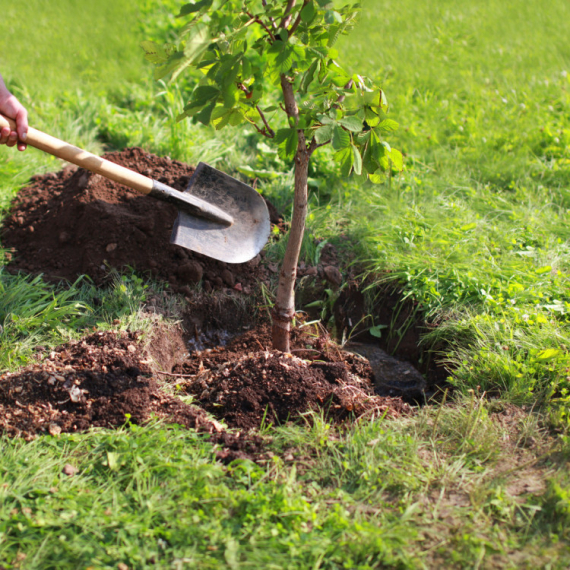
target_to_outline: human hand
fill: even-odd
[[[0,113],[16,121],[16,132],[7,127],[3,127],[0,132],[0,144],[5,144],[10,147],[17,145],[18,150],[23,151],[27,146],[24,142],[27,136],[28,127],[27,112],[25,108],[18,100],[6,87],[0,74]]]

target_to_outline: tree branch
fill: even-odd
[[[284,14],[284,16],[281,22],[279,27],[282,28],[287,28],[289,25],[291,21],[292,17],[291,12],[296,3],[296,0],[289,0],[286,8]]]
[[[295,126],[299,123],[299,110],[295,98],[292,84],[288,79],[285,74],[281,74],[280,78],[283,95],[284,95],[285,111],[288,116],[294,120]]]
[[[275,41],[275,37],[272,32],[267,26],[260,18],[255,16],[249,12],[245,12],[249,17],[262,26],[271,39],[272,43],[273,42]]]
[[[289,31],[289,37],[291,37],[294,33],[300,24],[301,22],[301,12],[306,5],[308,4],[310,0],[304,0],[303,5],[297,17],[290,30]]]
[[[273,29],[277,30],[278,28],[276,23],[273,17],[271,16],[270,15],[269,19],[272,25]],[[267,0],[262,0],[262,3],[263,7],[267,7]]]
[[[332,139],[323,143],[318,144],[315,138],[313,138],[310,143],[308,149],[309,155],[312,155],[317,149],[327,145],[330,144]]]
[[[267,133],[268,138],[273,138],[275,137],[275,133],[268,123],[265,116],[263,112],[257,104],[256,108],[265,126],[264,132],[265,130]]]

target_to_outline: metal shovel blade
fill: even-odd
[[[236,179],[201,162],[197,167],[185,191],[214,205],[233,218],[233,223],[228,227],[216,222],[196,217],[184,212],[180,211],[172,231],[171,242],[175,244],[227,263],[243,263],[255,257],[261,250],[269,238],[270,230],[270,223],[268,210],[264,200],[256,190]]]

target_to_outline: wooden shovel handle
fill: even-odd
[[[153,188],[153,180],[145,176],[97,156],[29,126],[25,143],[38,149],[90,171],[101,175],[116,182],[123,184],[145,195],[149,194]],[[16,122],[0,114],[0,129],[7,127],[16,132]]]

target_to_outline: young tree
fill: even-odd
[[[170,75],[173,81],[190,65],[202,72],[191,76],[194,86],[190,99],[178,119],[190,117],[195,121],[221,129],[227,125],[250,124],[259,134],[278,145],[280,156],[294,162],[294,205],[288,243],[280,271],[273,317],[273,347],[287,353],[290,349],[290,327],[295,314],[294,295],[297,267],[307,214],[309,161],[314,152],[325,145],[332,145],[342,176],[353,174],[378,184],[384,180],[384,172],[402,170],[402,155],[383,140],[385,134],[394,131],[399,125],[386,117],[387,102],[383,91],[368,78],[346,72],[337,64],[338,53],[334,46],[339,38],[353,27],[359,8],[357,4],[337,8],[332,0],[201,0],[182,6],[179,17],[188,17],[188,24],[182,29],[179,46],[142,42],[147,58],[157,65],[154,76],[158,79]],[[272,123],[280,112],[286,113],[287,127],[274,130]]]

